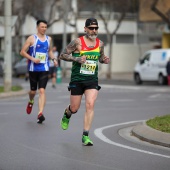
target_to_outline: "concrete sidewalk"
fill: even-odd
[[[28,91],[24,89],[16,92],[10,91],[12,92],[6,92],[0,93],[0,99],[7,98],[11,98],[16,97],[23,96],[28,94]]]

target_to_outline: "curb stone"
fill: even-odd
[[[28,92],[27,90],[19,90],[21,91],[12,92],[14,91],[8,92],[6,92],[0,93],[0,99],[11,97],[23,96],[29,93]]]
[[[131,132],[133,133],[131,134],[138,138],[144,141],[154,144],[170,148],[170,133],[167,133],[159,131],[150,127],[146,125],[146,122],[143,122],[142,124],[134,126]]]

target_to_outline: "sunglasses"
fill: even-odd
[[[95,30],[93,29],[98,30],[99,27],[86,27],[90,30]]]

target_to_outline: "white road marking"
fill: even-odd
[[[11,103],[7,102],[2,102],[4,103],[0,103],[0,105],[10,105],[8,104],[12,105],[16,105],[25,104],[26,106],[27,102],[22,103],[24,102],[9,102]],[[61,101],[48,101],[45,103],[50,104],[54,104],[61,103]]]
[[[0,103],[0,105],[19,105],[24,103],[22,102],[4,102]]]
[[[164,92],[168,92],[170,91],[169,88],[165,87],[156,87],[154,88],[150,86],[136,86],[126,85],[128,86],[122,85],[115,85],[101,84],[102,89],[103,88],[107,88],[120,89],[128,90],[139,91],[143,91],[143,90],[147,92],[151,92],[149,91],[156,92],[160,92],[160,93]]]
[[[48,101],[45,103],[50,104],[54,104],[61,103],[61,101]]]
[[[112,88],[123,89],[136,90],[140,90],[141,88],[142,87],[132,86],[116,85],[113,85],[101,84],[101,87],[104,88]],[[142,90],[144,88],[143,86]]]
[[[9,113],[0,113],[0,115],[7,115]]]
[[[155,94],[150,96],[148,97],[150,98],[157,98],[162,94]]]
[[[170,156],[169,155],[165,155],[157,153],[147,151],[136,148],[131,147],[126,145],[120,144],[113,141],[112,141],[105,136],[104,136],[102,132],[105,128],[106,129],[118,126],[130,124],[144,121],[145,120],[142,120],[138,121],[134,121],[128,122],[117,124],[107,126],[96,129],[95,129],[94,133],[98,138],[107,143],[110,144],[123,148],[131,150],[140,152],[148,154],[162,157],[169,158],[170,158]]]
[[[135,100],[129,99],[113,99],[108,101],[115,102],[131,102]]]

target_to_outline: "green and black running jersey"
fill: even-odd
[[[99,43],[99,39],[97,37],[96,39],[96,43],[95,47],[91,48],[87,47],[84,40],[84,36],[80,37],[81,42],[82,46],[80,53],[72,53],[72,56],[77,57],[86,56],[86,62],[82,64],[81,64],[77,62],[73,62],[72,65],[71,82],[85,82],[98,81],[98,62],[100,55]]]

